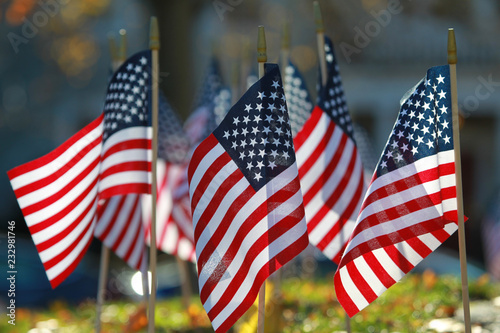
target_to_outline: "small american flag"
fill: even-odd
[[[350,317],[372,302],[388,288],[393,285],[449,237],[457,228],[457,207],[455,171],[449,66],[441,66],[429,69],[425,78],[406,94],[401,102],[400,112],[374,174],[361,208],[357,221],[334,278],[335,288],[338,299]]]
[[[54,289],[75,269],[91,242],[95,226],[98,200],[121,194],[132,193],[148,193],[151,188],[151,146],[152,130],[150,124],[150,94],[151,78],[150,63],[151,55],[150,51],[144,51],[133,56],[126,61],[115,74],[110,82],[103,114],[49,154],[10,170],[8,176],[51,284]]]
[[[188,174],[197,258],[200,298],[216,332],[226,332],[253,303],[263,282],[271,274],[302,251],[308,244],[306,224],[291,133],[278,65],[266,64],[266,75],[250,88],[232,108],[217,129],[197,147],[189,165]]]
[[[324,255],[334,262],[338,263],[343,250],[351,234],[361,203],[365,188],[362,163],[354,141],[352,122],[346,104],[338,68],[333,51],[333,45],[329,39],[325,37],[325,46],[328,74],[326,86],[321,87],[318,99],[318,104],[294,140],[307,220],[310,242],[322,251]]]

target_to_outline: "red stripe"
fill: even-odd
[[[211,134],[203,141],[202,141],[194,151],[188,166],[188,181],[190,185],[194,173],[203,159],[218,143],[218,141],[215,136]]]
[[[101,143],[102,139],[100,137],[91,142],[70,160],[52,173],[45,177],[19,188],[14,191],[17,198],[21,198],[25,195],[45,187],[46,186],[51,184],[69,171],[72,170],[75,165],[82,160],[87,158],[87,154],[93,149]],[[96,165],[99,160],[98,156],[91,164]],[[87,167],[83,172],[89,168]]]
[[[351,317],[360,311],[347,293],[342,282],[340,274],[340,267],[334,275],[334,285],[336,296],[338,300],[342,305],[342,306],[350,318]],[[351,265],[354,263],[349,263],[346,265]]]
[[[103,162],[108,158],[117,153],[128,150],[135,149],[141,149],[147,151],[152,149],[152,144],[151,139],[145,138],[140,138],[138,139],[129,139],[131,140],[126,139],[123,141],[118,142],[108,148],[101,158]]]
[[[44,266],[46,271],[53,267],[62,261],[74,250],[81,241],[87,232],[93,224],[93,220],[90,220],[85,228],[72,243],[68,246],[61,252],[50,260],[44,262]],[[37,249],[39,253],[41,252],[37,245]]]
[[[80,262],[83,257],[88,249],[92,241],[92,237],[89,237],[89,239],[87,243],[82,250],[78,255],[71,263],[62,273],[51,280],[50,281],[52,288],[54,289],[68,277],[74,270]]]
[[[115,220],[113,224],[114,229],[118,229],[119,233],[117,238],[115,240],[111,247],[111,248],[115,253],[122,242],[127,232],[131,225],[132,219],[131,219],[133,212],[133,208],[131,209],[125,217],[120,220]],[[138,196],[136,196],[136,198],[134,202],[134,206],[138,200]],[[126,198],[126,196],[123,197]]]
[[[35,203],[25,207],[22,210],[25,217],[46,208],[62,199],[61,204],[65,204],[68,200],[64,199],[65,196],[79,184],[98,167],[99,160],[98,158],[88,165],[88,166],[56,192],[49,196],[42,199]],[[97,182],[97,178],[98,174],[96,172],[96,177],[92,181],[91,185],[88,186],[84,192],[84,193],[88,193],[94,186]],[[83,199],[81,194],[72,202],[68,204],[74,208],[76,202],[80,203],[80,200]],[[37,196],[39,197],[43,197],[42,195]],[[78,198],[81,198],[79,201]]]
[[[310,116],[294,139],[293,141],[295,149],[298,152],[304,143],[309,137],[316,127],[324,113],[319,106],[315,106]]]
[[[234,163],[228,153],[223,153],[206,169],[204,173],[202,178],[199,183],[192,195],[191,202],[192,211],[194,212],[197,205],[198,205],[199,201],[204,194],[211,182],[219,172],[230,162]]]
[[[428,246],[417,237],[412,237],[414,238],[407,239],[406,242],[423,258],[427,257],[433,251]]]
[[[13,180],[13,179],[30,171],[34,170],[43,166],[51,162],[61,155],[73,145],[88,134],[93,130],[101,125],[103,118],[103,114],[102,114],[89,124],[75,134],[61,145],[51,152],[39,158],[14,168],[7,172],[9,179]]]
[[[324,135],[321,140],[309,156],[299,168],[299,172],[300,178],[303,178],[312,167],[320,158],[324,154],[327,147],[332,141],[332,136],[336,127],[335,122],[329,122],[327,129]],[[328,178],[322,175],[325,174],[332,173],[334,168],[337,164],[339,160],[346,142],[346,136],[342,135],[340,144],[336,149],[333,156],[328,158],[330,161],[329,165],[325,167],[323,174],[318,177],[319,178],[316,182],[315,186],[313,185],[307,192],[314,191],[316,186],[316,191],[318,191],[317,184],[319,180],[323,181]],[[307,204],[311,199],[310,195],[308,198],[304,197],[304,204]],[[314,147],[308,147],[310,149]],[[326,156],[324,159],[327,160]]]
[[[363,188],[364,183],[363,182],[362,170],[360,169],[361,175],[358,179],[358,183],[357,188],[347,207],[344,208],[343,211],[339,212],[341,214],[337,222],[330,230],[326,230],[323,238],[316,246],[322,251],[344,227],[349,220],[353,214],[361,199]],[[334,207],[334,203],[331,203],[329,199],[323,207],[322,210],[331,209]],[[339,248],[339,253],[334,256],[333,261],[338,264],[339,260],[338,256],[341,254]],[[342,247],[345,247],[349,236],[346,236],[346,239],[342,243]],[[320,216],[322,220],[326,214],[326,212]],[[314,217],[318,216],[318,214]]]
[[[93,181],[77,198],[67,205],[60,211],[56,214],[39,223],[35,224],[30,227],[30,231],[33,235],[38,232],[47,228],[63,218],[82,202],[89,193],[96,188],[97,184],[97,179],[94,179]],[[27,216],[26,212],[22,209],[24,216]],[[95,198],[90,200],[91,203],[94,203]]]
[[[443,228],[445,221],[440,217],[439,217],[425,221],[423,221],[409,227],[375,237],[364,242],[356,246],[348,252],[343,255],[340,266],[342,266],[349,261],[351,261],[360,256],[368,253],[376,249],[392,245],[392,244],[402,242],[408,239],[422,235]]]
[[[372,289],[365,279],[362,273],[360,273],[355,263],[351,262],[350,264],[346,266],[348,274],[353,282],[366,300],[370,303],[377,298],[377,295]]]
[[[139,171],[143,172],[144,171],[151,172],[152,167],[150,161],[131,161],[127,162],[123,162],[109,167],[105,170],[100,172],[100,179],[104,179],[108,177],[122,172],[135,171]],[[127,194],[126,192],[122,194]]]
[[[106,228],[98,238],[102,241],[106,239],[113,228],[116,220],[117,221],[119,213],[120,213],[126,200],[126,196],[122,196],[118,197],[115,197],[114,201],[118,201],[118,203],[115,207],[112,215],[110,219],[108,220]],[[98,209],[98,223],[102,223],[101,219],[105,211],[109,209],[110,200],[114,199],[109,199],[105,201],[102,207]]]
[[[298,177],[297,177],[284,187],[272,195],[258,207],[242,222],[240,227],[234,236],[229,247],[210,277],[205,284],[199,293],[203,304],[209,295],[223,276],[220,272],[224,272],[233,260],[245,238],[256,224],[275,209],[292,197],[296,192],[300,191],[300,185]],[[222,233],[218,227],[210,239],[214,239],[213,243],[218,244],[224,236],[227,229]],[[199,260],[204,264],[208,258],[212,255],[213,251],[206,251],[208,247],[204,247]],[[303,206],[300,204],[301,216],[298,217],[302,219],[304,215]],[[272,238],[271,230],[267,233],[262,236]],[[255,254],[260,252],[253,252],[254,257]],[[282,234],[284,230],[280,230]]]
[[[234,218],[248,200],[248,198],[252,197],[255,193],[254,189],[249,185],[242,193],[239,197],[234,200],[228,209],[218,226],[216,232],[212,233],[210,240],[205,246],[201,253],[197,254],[197,258],[198,274],[200,273],[204,265],[211,255],[215,250],[222,239],[223,235],[227,232]],[[199,221],[193,221],[196,222],[195,233],[195,245],[198,241],[198,238],[196,237],[197,229]]]
[[[137,219],[136,215],[139,208],[139,195],[137,195],[130,215],[129,222],[130,220],[129,226],[131,225],[134,229],[132,233],[133,237],[130,243],[125,245],[129,248],[123,258],[128,264],[132,254],[135,249],[138,245],[139,241],[139,236],[141,235],[140,231],[142,226],[141,224],[142,222],[140,218],[140,213]],[[144,241],[142,240],[141,244]]]
[[[431,169],[419,172],[403,179],[397,180],[378,189],[370,193],[364,201],[362,208],[362,210],[369,205],[374,202],[381,199],[421,184],[436,180],[443,176],[455,174],[455,169],[454,162],[445,164],[441,164]]]
[[[208,313],[209,318],[213,319],[227,306],[231,299],[236,293],[247,276],[251,266],[255,259],[256,255],[260,253],[270,246],[277,239],[283,235],[283,230],[289,230],[301,222],[304,216],[303,206],[299,206],[296,210],[269,229],[269,233],[265,233],[254,242],[247,252],[239,270],[231,280],[224,292],[220,297],[218,302],[214,305]],[[266,277],[281,267],[287,261],[288,261],[296,255],[287,256],[284,262],[271,257],[269,262],[263,266]],[[307,247],[307,238],[304,234],[294,242],[293,252],[297,254]],[[255,297],[258,291],[252,288],[249,292],[255,291]]]
[[[365,261],[374,273],[378,278],[380,282],[384,285],[385,288],[388,288],[396,283],[396,281],[388,274],[386,270],[372,252],[370,252],[365,254],[364,253],[363,257]],[[374,300],[372,298],[370,302]]]
[[[87,206],[78,217],[69,223],[62,227],[62,230],[58,233],[54,235],[50,238],[42,242],[39,242],[36,246],[39,253],[48,249],[54,246],[59,242],[65,238],[76,228],[95,206],[95,201],[91,200]],[[33,235],[40,231],[42,231],[37,228],[30,228],[30,233]],[[50,226],[57,222],[59,220],[55,220]],[[93,218],[93,216],[90,217]]]
[[[196,227],[194,231],[194,239],[198,240],[201,234],[206,227],[221,204],[222,200],[225,196],[231,189],[234,186],[244,177],[243,173],[237,168],[229,177],[225,179],[222,183],[217,189],[212,198],[210,202],[199,218],[196,224]],[[237,207],[238,211],[243,205]],[[243,203],[247,201],[241,201]]]
[[[405,274],[409,272],[410,270],[414,268],[414,265],[410,262],[407,259],[397,248],[394,244],[393,245],[385,247],[384,248],[385,251],[392,260]]]
[[[151,194],[151,184],[145,183],[130,183],[126,184],[118,185],[108,188],[101,192],[99,194],[100,199],[105,199],[109,198],[113,196],[134,193],[144,193]]]
[[[326,192],[327,190],[331,192],[323,193],[322,198],[324,201],[323,207],[308,221],[308,229],[313,230],[321,221],[326,214],[334,207],[338,200],[343,194],[347,186],[352,175],[357,157],[356,151],[351,151],[352,154],[348,165],[341,177],[339,182],[334,189],[328,189],[323,187],[327,182],[336,168],[341,157],[345,153],[344,146],[348,136],[343,135],[340,145],[342,150],[337,150],[334,156],[322,175],[318,178],[316,182],[307,193],[304,194],[304,203],[306,207],[321,189],[322,189]],[[343,213],[341,210],[336,210],[339,215]],[[328,194],[330,193],[329,197],[325,198]]]
[[[439,192],[413,199],[398,205],[386,209],[368,216],[358,223],[351,237],[354,237],[363,231],[377,225],[391,221],[414,212],[441,204],[443,200],[451,199],[456,197],[455,187],[444,188]],[[438,228],[442,228],[442,223],[441,223]]]

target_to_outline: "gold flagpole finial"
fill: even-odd
[[[448,64],[456,64],[457,62],[457,55],[456,42],[454,30],[453,28],[449,28],[448,31]]]
[[[157,18],[153,15],[150,20],[150,39],[149,46],[151,50],[159,50],[160,46],[159,31]]]
[[[267,57],[266,42],[264,26],[259,26],[258,28],[258,32],[257,53],[257,59],[259,63],[263,63],[267,62]]]
[[[127,56],[127,34],[125,29],[121,29],[119,30],[120,38],[120,43],[118,48],[117,57],[118,61],[121,63],[122,63],[126,60]]]
[[[316,32],[324,32],[324,28],[323,21],[319,4],[318,0],[313,2],[314,14],[314,18],[316,26]]]

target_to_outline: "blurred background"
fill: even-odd
[[[256,67],[257,25],[265,25],[269,62],[278,62],[284,21],[290,22],[291,58],[303,74],[314,101],[318,67],[315,29],[311,1],[297,0],[187,0],[183,1],[131,0],[0,0],[0,87],[0,223],[3,227],[0,237],[0,267],[6,266],[6,221],[16,220],[19,305],[40,305],[59,297],[76,300],[96,294],[100,243],[95,240],[86,256],[75,272],[56,291],[51,289],[6,175],[7,170],[48,153],[101,113],[110,71],[109,32],[118,36],[119,29],[127,29],[129,55],[148,47],[149,17],[158,16],[161,36],[160,69],[161,88],[183,120],[193,110],[193,102],[212,55],[220,60],[225,82],[239,98],[243,92],[245,79]],[[484,221],[498,222],[500,171],[500,40],[496,37],[500,27],[500,2],[493,0],[420,0],[358,0],[352,1],[320,0],[326,32],[334,41],[348,105],[356,126],[360,149],[367,168],[372,172],[395,120],[402,95],[421,79],[429,67],[446,63],[447,28],[455,27],[458,50],[458,98],[463,118],[461,136],[465,213],[469,218],[466,228],[468,258],[476,265],[471,274],[480,274],[486,267],[485,257],[487,250],[482,233]],[[113,257],[110,271],[113,278],[109,293],[135,295],[129,283],[132,275],[117,258]],[[174,265],[172,269],[165,268],[165,272],[173,272],[162,287],[165,293],[174,292],[179,285]],[[458,241],[455,233],[442,247],[441,252],[456,255]],[[160,260],[167,268],[172,259],[161,255]],[[448,269],[458,274],[459,264]],[[429,260],[421,265],[434,265]]]

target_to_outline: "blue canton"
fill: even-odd
[[[332,41],[327,37],[325,37],[325,51],[327,66],[327,73],[328,79],[325,87],[320,86],[317,103],[320,108],[329,115],[336,124],[341,127],[345,134],[349,136],[354,142],[352,121],[347,107],[338,66],[337,64]],[[320,76],[320,84],[321,82],[321,74]]]
[[[425,157],[436,154],[441,151],[453,149],[452,117],[450,89],[449,65],[433,67],[428,70],[426,77],[403,97],[399,114],[377,168],[377,172],[379,176]]]
[[[232,159],[237,165],[253,188],[257,191],[275,177],[295,162],[295,156],[292,139],[292,135],[280,73],[278,66],[274,64],[266,64],[264,77],[252,86],[232,108],[217,129],[213,133]]]
[[[114,133],[126,128],[136,126],[151,126],[150,112],[151,98],[151,50],[136,53],[124,63],[114,74],[108,86],[107,94],[104,109],[104,128],[103,139],[105,140]]]
[[[313,108],[313,105],[308,91],[303,78],[296,66],[290,61],[285,71],[285,93],[287,100],[287,105],[289,112],[290,122],[292,133],[294,137],[300,130],[309,117]]]

